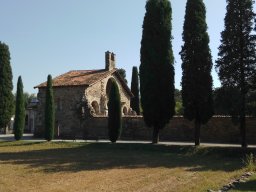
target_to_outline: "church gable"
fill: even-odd
[[[119,89],[121,100],[122,108],[124,115],[128,115],[127,114],[130,108],[130,100],[132,96],[132,95],[123,84],[124,83],[122,78],[120,78],[120,76],[117,72],[110,75],[90,86],[85,90],[85,94],[88,101],[94,109],[95,114],[98,115],[106,115],[107,113],[107,104],[109,97],[110,88],[114,80],[117,84]]]

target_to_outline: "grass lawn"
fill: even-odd
[[[78,192],[93,191],[109,191],[114,192],[129,191],[138,191],[143,192],[154,191],[187,191],[191,192],[206,191],[210,189],[216,190],[233,178],[240,176],[244,171],[242,161],[244,153],[240,148],[195,147],[187,146],[171,146],[144,144],[121,144],[99,143],[58,143],[44,142],[40,143],[20,142],[0,142],[0,192],[33,192],[37,191],[44,192],[65,192],[74,191]],[[255,180],[252,180],[253,184],[255,187]]]

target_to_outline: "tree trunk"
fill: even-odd
[[[155,127],[154,126],[153,133],[152,144],[157,144],[159,141],[159,129]]]
[[[201,122],[200,121],[196,119],[195,122],[195,146],[200,146],[200,132]]]
[[[246,95],[242,94],[241,112],[240,113],[240,126],[241,140],[241,144],[242,148],[247,148],[246,135],[246,125],[245,110],[245,96]]]

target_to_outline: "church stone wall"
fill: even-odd
[[[122,108],[125,107],[129,110],[130,102],[130,96],[127,95],[120,82],[114,75],[106,78],[100,81],[89,87],[82,86],[62,87],[53,87],[54,96],[56,112],[55,133],[56,137],[57,136],[65,135],[74,137],[77,135],[83,134],[83,130],[79,128],[82,126],[81,117],[79,117],[79,106],[83,97],[88,100],[89,105],[95,104],[96,101],[98,106],[98,111],[94,110],[92,115],[96,116],[99,115],[107,116],[107,104],[106,87],[109,79],[112,78],[117,82],[119,88],[121,99],[122,104],[123,104]],[[36,120],[35,132],[35,136],[43,136],[44,128],[44,116],[45,100],[46,88],[40,88],[37,96],[39,101]]]
[[[74,134],[79,126],[80,126],[79,111],[79,105],[83,96],[85,91],[85,87],[81,86],[76,86],[78,87],[54,87],[53,89],[55,104],[56,112],[55,123],[55,135],[57,136],[63,134],[61,133],[70,134]],[[45,105],[46,89],[44,88],[40,88],[37,96],[39,101],[37,112],[35,132],[35,136],[43,136],[44,128],[44,121]]]

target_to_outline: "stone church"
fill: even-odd
[[[108,112],[107,104],[111,85],[115,81],[118,85],[121,98],[122,111],[124,116],[134,113],[130,107],[130,99],[134,96],[115,67],[115,54],[108,51],[105,54],[105,69],[93,70],[78,70],[70,71],[55,78],[53,78],[53,90],[56,110],[55,123],[55,135],[64,137],[76,134],[83,134],[82,131],[85,121],[82,119],[88,119],[89,117],[84,116],[90,116],[90,118],[101,116],[107,116]],[[43,136],[44,128],[44,113],[45,103],[46,87],[47,83],[45,82],[33,88],[38,88],[38,103],[35,128],[34,132],[35,136]]]

